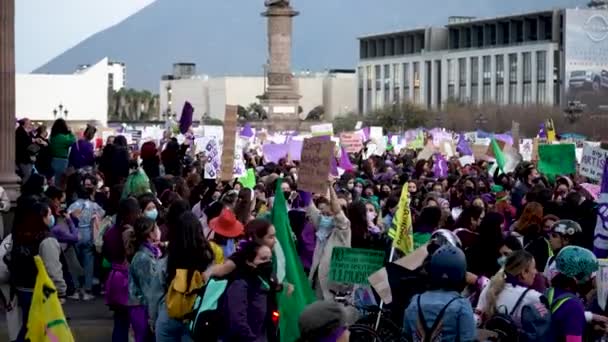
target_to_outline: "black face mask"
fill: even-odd
[[[284,191],[284,196],[287,201],[290,201],[291,192],[289,191]]]
[[[271,276],[273,272],[273,265],[271,261],[270,261],[257,265],[256,271],[262,278],[266,279],[270,279]]]
[[[468,195],[470,195],[474,193],[474,187],[473,187],[468,186],[464,188],[464,193]]]

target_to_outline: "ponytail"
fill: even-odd
[[[482,309],[484,318],[488,318],[493,316],[496,311],[496,307],[497,299],[500,294],[504,289],[506,284],[506,275],[503,267],[493,276],[488,286],[488,290],[486,293],[486,307]]]
[[[122,235],[124,246],[126,259],[130,262],[137,250],[139,246],[137,246],[137,237],[135,231],[133,227],[129,225],[125,225]]]

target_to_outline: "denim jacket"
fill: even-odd
[[[420,301],[422,308],[422,312],[428,328],[430,329],[442,308],[451,300],[455,297],[459,297],[458,293],[454,291],[435,290],[424,292],[423,294],[414,296],[405,312],[403,325],[405,336],[413,341],[419,341],[421,340],[417,334],[418,317],[418,297],[421,296]],[[441,335],[441,341],[456,341],[463,342],[474,341],[476,338],[476,329],[473,311],[470,302],[465,298],[459,298],[452,302],[447,308],[443,317],[443,321]]]
[[[149,249],[142,245],[134,256],[129,267],[129,305],[133,306],[142,305],[147,306],[150,319],[156,318],[158,307],[158,303],[161,297],[164,296],[164,289],[159,281],[162,274],[161,270],[164,259],[157,259]]]

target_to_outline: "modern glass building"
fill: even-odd
[[[444,27],[429,27],[359,37],[358,90],[358,110],[362,113],[391,104],[407,101],[426,108],[439,109],[450,101],[473,104],[526,105],[538,104],[560,106],[575,102],[587,111],[608,110],[608,11],[593,9],[558,9],[496,18],[479,19],[468,17],[452,17]]]

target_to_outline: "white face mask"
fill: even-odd
[[[99,190],[103,188],[104,184],[103,180],[99,180],[97,184],[97,189]]]
[[[377,215],[375,212],[369,211],[367,213],[367,219],[370,221],[376,220],[375,219]]]

